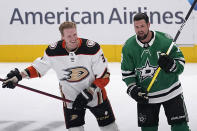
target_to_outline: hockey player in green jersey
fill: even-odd
[[[128,39],[124,45],[122,51],[122,56],[121,67],[123,80],[128,87],[127,94],[137,101],[138,119],[138,125],[142,131],[158,131],[159,114],[161,105],[164,107],[165,112],[169,125],[171,125],[171,131],[189,131],[188,121],[188,117],[183,97],[181,84],[179,80],[179,76],[183,71],[185,62],[184,57],[182,53],[175,44],[169,55],[165,54],[170,46],[172,42],[172,38],[167,34],[161,32],[149,30],[150,24],[148,16],[144,13],[137,13],[134,18],[134,26],[136,34]],[[154,84],[149,92],[146,91],[158,67],[161,67],[161,70]]]

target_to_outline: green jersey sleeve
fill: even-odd
[[[129,49],[126,44],[125,47],[124,45],[122,49],[121,60],[121,65],[122,75],[122,79],[126,84],[128,87],[136,84],[136,78],[135,67],[133,59],[131,53],[128,49]]]
[[[176,64],[176,68],[173,72],[179,75],[180,74],[182,73],[184,69],[185,61],[183,54],[179,48],[179,47],[176,46],[178,45],[174,45],[169,55],[171,56],[169,57],[171,57],[175,60]]]

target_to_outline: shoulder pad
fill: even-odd
[[[86,39],[82,39],[82,43],[81,46],[76,53],[79,54],[93,55],[97,53],[100,49],[100,45],[97,43],[91,40]]]
[[[91,47],[95,46],[96,42],[95,42],[91,40],[88,40],[86,41],[87,47]]]
[[[57,56],[64,55],[68,55],[68,54],[62,46],[63,40],[61,40],[59,41],[49,45],[47,49],[46,50],[46,54],[49,56]]]
[[[50,48],[52,50],[56,48],[58,43],[59,42],[56,42],[51,44],[47,47]]]

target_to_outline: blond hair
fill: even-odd
[[[59,26],[59,30],[62,36],[63,36],[63,30],[65,29],[72,28],[76,28],[76,24],[73,22],[64,22]]]

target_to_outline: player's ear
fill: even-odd
[[[150,27],[150,22],[147,23],[148,27],[149,29]]]

